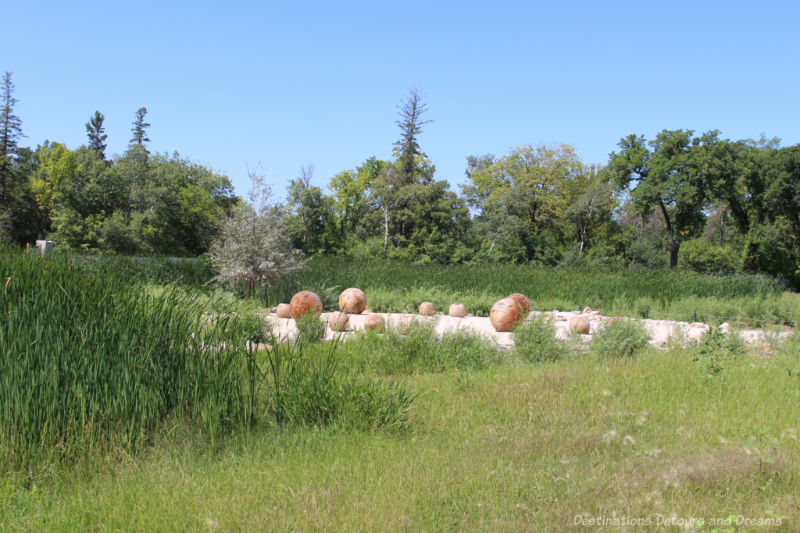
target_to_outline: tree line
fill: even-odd
[[[558,144],[513,147],[506,153],[468,156],[465,182],[456,193],[446,180],[437,179],[435,167],[419,144],[429,111],[419,90],[411,90],[398,107],[399,138],[388,161],[372,157],[330,178],[327,189],[312,185],[313,166],[304,167],[288,184],[286,204],[271,210],[294,247],[306,254],[344,254],[421,263],[526,262],[557,266],[583,263],[683,267],[709,272],[759,272],[780,277],[800,287],[800,145],[782,148],[776,139],[729,141],[717,131],[663,130],[650,140],[641,135],[626,135],[602,166],[583,164],[572,145]],[[206,253],[243,200],[235,196],[228,177],[179,157],[149,154],[145,107],[136,111],[129,147],[123,155],[107,159],[102,115],[98,110],[86,125],[87,144],[73,151],[58,142],[46,142],[34,149],[20,147],[21,121],[14,113],[13,81],[5,73],[0,114],[0,238],[21,244],[43,234],[70,248],[119,253],[193,255]]]

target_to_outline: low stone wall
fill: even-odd
[[[394,313],[379,313],[383,318],[387,328],[405,332],[412,323],[430,324],[438,337],[447,332],[456,332],[461,331],[479,335],[493,340],[499,348],[508,348],[514,345],[514,334],[510,332],[497,332],[491,324],[488,317],[469,316],[462,318],[439,315],[428,317],[416,314]],[[665,347],[673,336],[698,341],[711,329],[708,324],[697,322],[692,323],[666,320],[636,319],[640,321],[651,336],[651,345],[661,348]],[[569,320],[575,316],[584,315],[590,322],[590,334],[580,336],[582,341],[590,342],[594,335],[609,321],[626,319],[602,316],[599,312],[588,310],[565,312],[557,310],[543,313],[534,311],[528,316],[544,315],[553,319],[557,338],[564,339],[569,336]],[[295,337],[298,331],[294,319],[279,318],[272,312],[268,319],[275,335],[282,339]],[[343,339],[353,336],[356,332],[364,329],[365,314],[354,314],[349,316],[347,331],[335,332],[326,327],[326,339],[331,340],[338,336]],[[749,329],[737,331],[746,343],[754,345],[766,342],[769,334],[762,330]],[[327,324],[328,313],[323,313],[320,318]],[[731,329],[724,323],[720,328],[726,332]],[[785,331],[776,335],[785,337],[792,333]]]

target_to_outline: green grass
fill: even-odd
[[[440,312],[445,312],[452,302],[464,303],[469,313],[486,317],[495,301],[514,292],[522,292],[529,297],[535,310],[572,310],[590,306],[610,316],[630,316],[706,322],[713,324],[725,322],[758,325],[770,323],[795,324],[800,315],[800,299],[784,293],[785,285],[761,275],[711,275],[682,270],[650,269],[549,268],[530,265],[463,265],[459,266],[407,265],[381,261],[367,262],[323,257],[310,260],[308,268],[270,290],[270,305],[289,301],[294,292],[304,289],[322,293],[354,286],[366,291],[369,309],[380,312],[415,312],[422,301],[432,301]]]
[[[398,432],[344,430],[338,427],[265,429],[231,435],[215,443],[180,424],[165,426],[160,439],[137,459],[102,460],[80,469],[54,471],[26,489],[15,474],[5,477],[0,504],[0,529],[48,531],[122,530],[127,531],[379,530],[554,531],[587,530],[574,524],[575,516],[627,516],[657,521],[663,517],[782,517],[782,531],[798,530],[800,503],[796,488],[800,482],[799,412],[800,380],[786,369],[798,365],[797,353],[765,359],[746,357],[731,359],[722,375],[711,376],[699,370],[690,352],[648,352],[635,358],[576,358],[541,364],[511,362],[478,370],[404,374],[395,380],[417,395],[407,430]]]
[[[621,320],[597,335],[603,352],[551,339],[552,325],[541,318],[520,326],[517,348],[502,352],[479,338],[461,334],[435,340],[430,329],[418,325],[407,332],[365,333],[338,345],[315,341],[313,333],[294,344],[279,344],[264,334],[256,307],[209,288],[198,294],[189,285],[161,287],[152,272],[128,283],[118,280],[114,268],[87,270],[82,259],[1,254],[0,271],[7,282],[0,297],[4,320],[0,327],[0,428],[0,530],[39,531],[467,530],[585,531],[575,517],[620,516],[657,522],[665,517],[781,517],[783,531],[800,528],[800,410],[800,335],[774,347],[771,358],[755,358],[721,333],[670,351],[645,350],[637,331]],[[476,301],[519,291],[556,299],[569,292],[558,283],[573,283],[564,272],[527,269],[478,270],[490,280],[469,293],[461,285],[470,270],[436,268],[425,272],[399,267],[381,272],[387,281],[369,303],[390,306],[393,290],[398,301],[428,292],[426,273],[432,278],[431,299],[444,309],[447,298],[472,293]],[[729,303],[740,299],[781,301],[779,288],[762,279],[731,280],[732,289],[713,297],[703,291],[724,290],[715,278],[673,279],[664,282],[697,284],[685,293]],[[361,285],[372,299],[366,278],[381,269],[364,268],[364,278],[327,277],[318,263],[316,282],[324,287]],[[573,273],[599,291],[628,283],[627,274]],[[673,289],[635,281],[640,299],[667,297]],[[266,344],[259,352],[243,350],[246,338]],[[535,291],[516,285],[526,278],[546,285]],[[653,526],[633,529],[682,530],[686,528]],[[35,461],[19,457],[39,450]]]
[[[42,257],[6,251],[0,255],[0,276],[5,282],[0,298],[0,397],[0,460],[23,465],[40,456],[54,456],[58,460],[90,452],[96,447],[113,446],[132,451],[167,415],[177,410],[212,433],[247,415],[241,368],[245,355],[244,345],[250,331],[244,322],[231,315],[208,321],[193,292],[167,288],[155,293],[135,284],[124,283],[113,273],[100,269],[87,274],[82,265],[65,256]]]

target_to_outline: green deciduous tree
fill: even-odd
[[[516,261],[533,260],[553,264],[558,258],[559,246],[566,237],[566,211],[575,190],[573,183],[583,175],[584,167],[571,146],[563,144],[513,147],[508,155],[497,159],[491,156],[469,158],[467,173],[469,181],[462,189],[471,204],[478,209],[477,223],[485,236],[483,252],[488,258]]]
[[[301,169],[301,175],[296,179],[291,181],[288,188],[288,203],[292,213],[286,220],[287,227],[295,247],[309,255],[334,252],[341,243],[339,228],[337,227],[333,197],[324,195],[319,187],[312,186],[313,166],[310,165]]]
[[[692,146],[695,142],[692,130],[662,130],[653,141],[647,142],[643,136],[630,135],[619,142],[620,152],[611,153],[607,171],[613,182],[620,189],[629,191],[632,204],[639,214],[646,215],[655,210],[659,212],[663,219],[668,240],[670,268],[677,266],[681,241],[701,228],[705,220],[704,209],[708,198],[705,184],[693,158]]]

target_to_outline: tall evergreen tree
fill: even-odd
[[[97,110],[94,115],[86,125],[87,134],[89,141],[89,148],[95,151],[99,155],[100,159],[105,159],[106,140],[107,136],[104,132],[103,121],[104,123],[104,116]]]
[[[401,130],[401,139],[394,144],[400,167],[400,185],[407,185],[415,182],[416,156],[425,156],[416,140],[422,130],[422,126],[430,122],[421,119],[422,114],[428,110],[427,105],[422,102],[422,92],[416,88],[412,88],[407,99],[398,106],[400,119],[396,122]]]
[[[13,198],[11,193],[14,177],[14,161],[18,152],[18,140],[23,137],[20,118],[14,114],[14,109],[17,99],[13,97],[15,86],[10,72],[5,72],[2,83],[2,101],[0,107],[0,239],[5,239],[10,237],[14,216],[11,202]]]
[[[131,144],[141,146],[146,142],[150,142],[150,140],[147,136],[146,129],[151,125],[144,121],[147,111],[146,107],[141,107],[136,112],[136,118],[133,124],[132,130],[133,136],[130,141]]]

